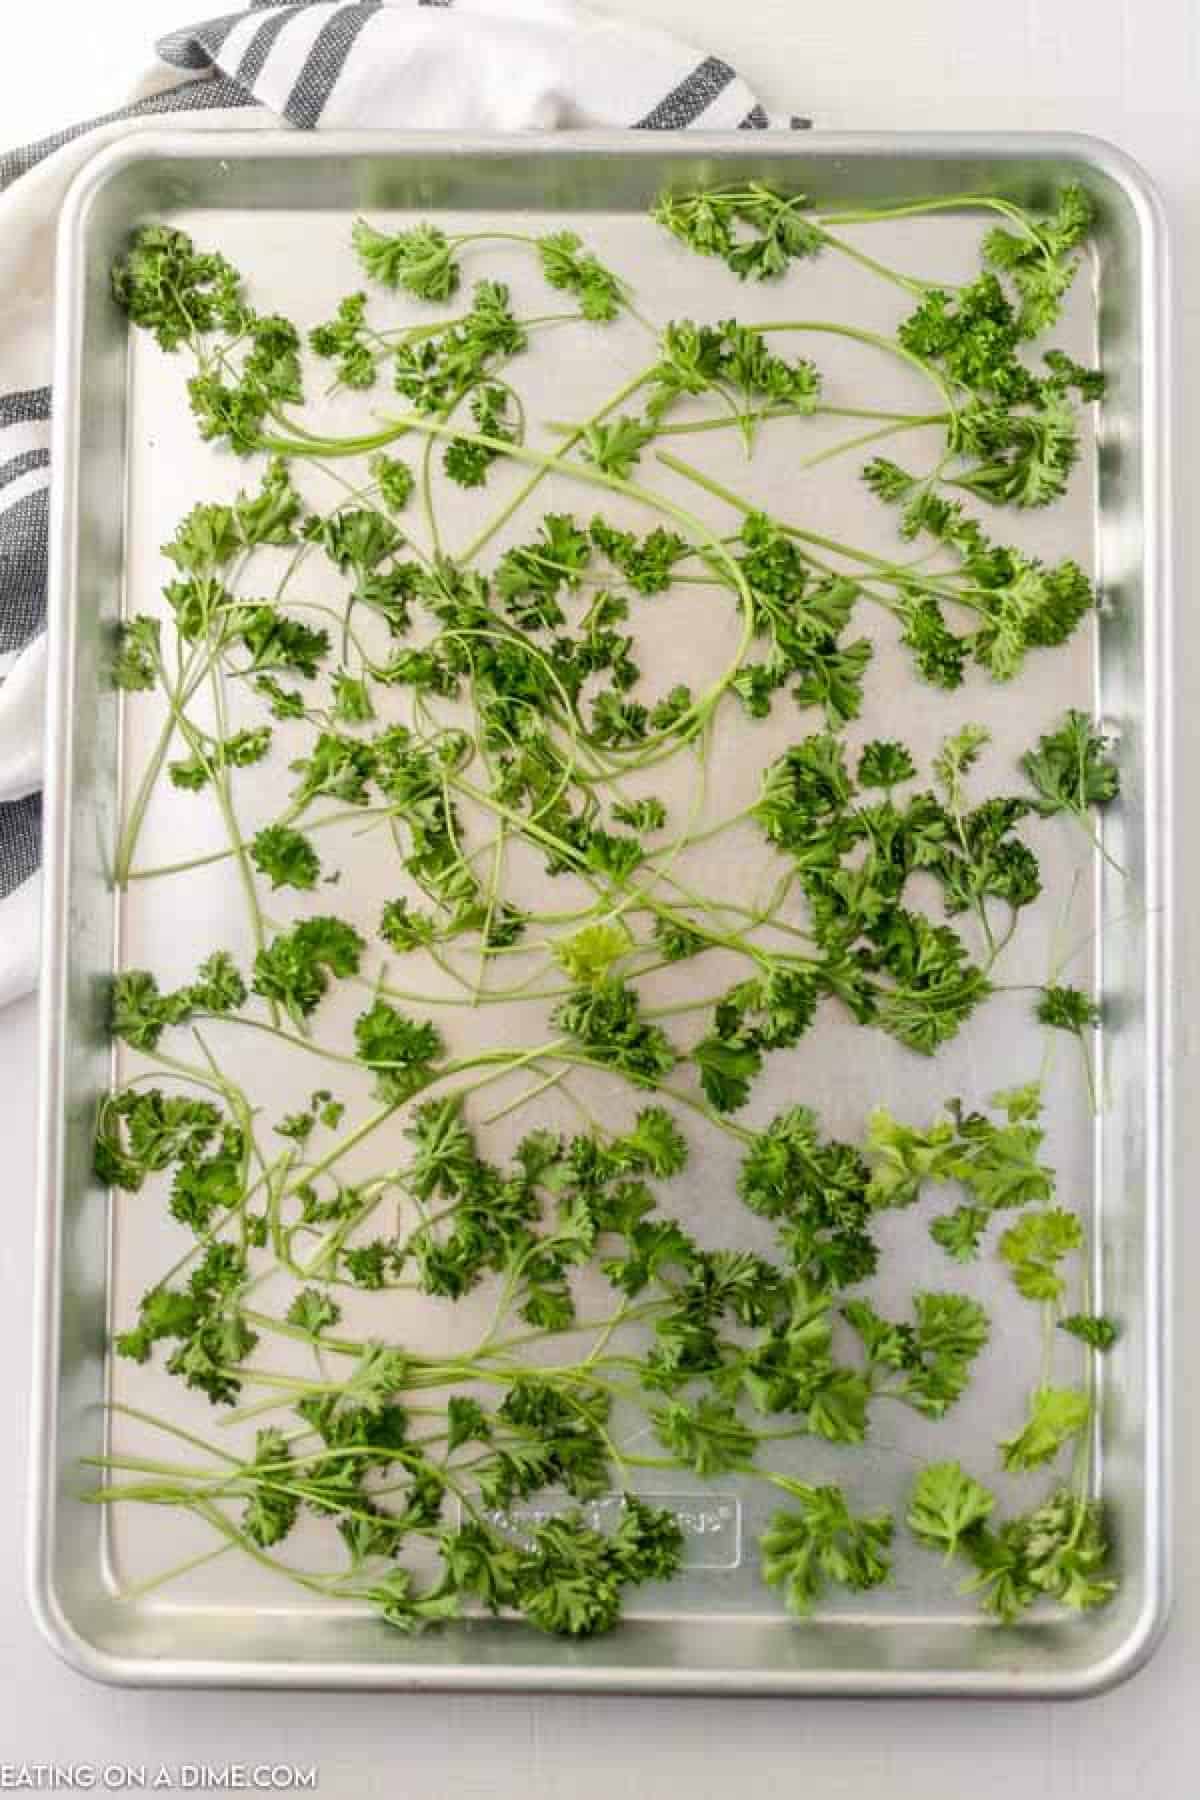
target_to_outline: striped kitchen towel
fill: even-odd
[[[730,65],[661,32],[579,9],[569,0],[252,0],[250,7],[168,34],[157,46],[159,60],[124,109],[0,156],[0,291],[6,296],[0,335],[0,1005],[35,984],[38,942],[45,584],[48,518],[51,321],[54,230],[59,205],[73,175],[98,147],[129,130],[175,126],[188,129],[364,128],[541,130],[593,127],[751,129],[805,124],[799,119],[771,119]]]

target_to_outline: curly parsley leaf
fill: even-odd
[[[1093,1350],[1104,1352],[1111,1348],[1120,1334],[1114,1321],[1102,1315],[1087,1313],[1074,1313],[1058,1321],[1058,1328],[1081,1341]]]
[[[563,1031],[577,1040],[592,1061],[623,1073],[639,1084],[655,1085],[674,1069],[678,1055],[662,1030],[643,1019],[637,995],[627,983],[608,976],[583,989],[576,990],[555,1009],[554,1022]]]
[[[390,234],[379,231],[360,218],[355,221],[352,233],[353,246],[365,272],[373,279],[390,288],[400,288],[418,298],[438,302],[448,300],[458,289],[460,274],[452,242],[440,228],[428,223],[421,223],[397,233]]]
[[[789,196],[762,182],[754,181],[681,193],[663,192],[653,210],[653,218],[696,253],[720,258],[740,279],[770,280],[784,275],[793,261],[817,256],[826,244],[823,231],[803,214],[810,203],[801,193]]]
[[[302,1026],[327,991],[330,976],[341,978],[358,973],[364,942],[356,929],[338,918],[322,916],[304,920],[291,929],[277,934],[255,957],[252,985],[254,992],[283,1006],[297,1024]]]
[[[442,1042],[436,1027],[430,1021],[413,1021],[384,999],[377,999],[369,1009],[357,1018],[354,1029],[356,1052],[360,1060],[376,1074],[376,1092],[387,1104],[399,1104],[429,1082],[435,1060],[441,1054]]]
[[[111,677],[116,688],[129,692],[153,690],[159,677],[161,628],[158,620],[147,615],[138,615],[119,624],[117,649],[111,664]]]
[[[571,230],[562,230],[537,238],[537,247],[544,276],[550,286],[577,296],[583,316],[591,321],[606,322],[616,318],[628,299],[623,283],[589,251],[585,249],[579,236]]]
[[[309,891],[316,886],[321,872],[320,860],[309,839],[301,832],[280,823],[262,828],[251,841],[250,853],[256,867],[270,879],[272,888],[289,887]]]

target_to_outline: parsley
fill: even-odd
[[[1025,214],[1019,233],[997,226],[985,236],[983,247],[985,258],[1011,277],[1021,299],[1017,323],[1021,338],[1032,338],[1057,320],[1062,297],[1072,280],[1078,265],[1073,253],[1084,241],[1092,220],[1092,207],[1084,191],[1074,183],[1064,187],[1055,213],[1041,219]]]
[[[414,1022],[385,1000],[376,1000],[370,1009],[357,1018],[354,1029],[357,1056],[377,1075],[376,1090],[380,1097],[391,1104],[398,1104],[429,1082],[432,1064],[442,1049],[439,1033],[429,1021]]]
[[[398,528],[385,516],[375,509],[346,506],[323,518],[315,518],[306,524],[305,535],[308,541],[318,543],[337,569],[364,578],[402,546],[404,540]]]
[[[958,422],[959,441],[964,453],[978,459],[954,478],[956,485],[993,504],[1011,504],[1018,507],[1044,507],[1065,493],[1068,480],[1079,456],[1078,428],[1073,410],[1061,397],[1043,397],[1035,411],[1016,412],[989,405],[976,405],[961,412]]]
[[[754,1454],[754,1434],[740,1421],[731,1403],[702,1398],[694,1407],[678,1401],[652,1414],[654,1428],[662,1444],[698,1475],[705,1476],[746,1468]]]
[[[401,341],[392,358],[393,386],[421,413],[432,415],[445,414],[501,361],[519,353],[526,345],[528,336],[511,309],[509,290],[504,284],[484,281],[476,284],[470,309],[459,323],[438,333]]]
[[[625,479],[631,475],[643,448],[655,438],[654,426],[623,414],[614,422],[589,425],[584,434],[583,455],[603,473]]]
[[[419,298],[434,301],[446,301],[455,293],[459,285],[460,275],[451,244],[442,230],[429,224],[421,224],[395,234],[380,233],[363,219],[357,219],[353,229],[354,248],[365,271],[371,278],[388,287],[400,287]]]
[[[613,965],[630,952],[631,944],[628,934],[617,926],[598,924],[583,928],[558,944],[555,950],[556,959],[573,982],[578,985],[593,985],[606,979]]]
[[[296,1522],[300,1508],[300,1496],[283,1485],[293,1468],[283,1433],[276,1428],[270,1427],[256,1432],[254,1458],[245,1473],[255,1484],[242,1516],[242,1528],[249,1539],[261,1547],[268,1548],[286,1537]]]
[[[647,797],[635,802],[617,803],[612,808],[613,818],[639,834],[648,834],[662,829],[667,823],[667,813],[663,802],[653,797]]]
[[[590,544],[585,534],[568,514],[547,514],[543,522],[541,539],[528,545],[507,550],[496,570],[496,590],[518,625],[525,629],[551,629],[566,622],[559,598],[563,591],[577,588],[590,561]]]
[[[278,720],[299,719],[305,716],[306,709],[303,697],[298,691],[286,689],[270,675],[260,674],[255,677],[254,688],[267,698],[272,716]]]
[[[902,744],[888,740],[873,740],[864,747],[857,771],[857,780],[860,787],[891,789],[915,777],[917,770],[910,753]]]
[[[1112,1320],[1101,1315],[1082,1313],[1075,1313],[1059,1321],[1058,1328],[1076,1338],[1093,1350],[1105,1352],[1112,1348],[1119,1335],[1118,1327]]]
[[[466,489],[483,485],[489,469],[503,452],[474,438],[459,437],[448,443],[443,454],[443,468],[450,479]],[[491,382],[477,388],[471,398],[471,412],[476,432],[502,443],[516,441],[517,433],[509,417],[510,391],[505,387]]]
[[[783,275],[793,260],[816,256],[824,246],[824,233],[803,214],[808,203],[803,195],[788,197],[765,184],[753,180],[741,186],[705,190],[690,194],[662,194],[655,207],[653,217],[695,252],[720,258],[740,279],[768,280]]]
[[[403,510],[412,494],[414,483],[413,473],[409,466],[400,459],[384,452],[377,452],[370,457],[368,465],[369,471],[377,486],[381,497],[391,511]]]
[[[195,979],[188,990],[189,996],[194,1005],[208,1012],[219,1015],[237,1011],[245,1002],[247,990],[241,975],[227,952],[215,951],[200,964]]]
[[[957,1137],[953,1124],[948,1120],[940,1121],[924,1132],[897,1121],[883,1108],[872,1113],[869,1123],[868,1156],[872,1165],[868,1196],[873,1206],[880,1208],[905,1207],[915,1202],[925,1181],[939,1182],[953,1178],[959,1166]]]
[[[1015,1285],[1026,1298],[1039,1301],[1056,1301],[1064,1290],[1064,1282],[1056,1267],[1067,1254],[1080,1248],[1083,1242],[1082,1224],[1077,1215],[1061,1208],[1025,1212],[1019,1222],[1003,1233],[998,1244],[1001,1256],[1010,1265]]]
[[[1022,758],[1021,766],[1035,792],[1037,809],[1048,817],[1062,811],[1084,820],[1092,807],[1106,807],[1120,792],[1119,771],[1109,756],[1110,740],[1096,730],[1087,715],[1071,709],[1057,731],[1041,736],[1035,748]]]
[[[1037,1159],[1045,1134],[1038,1121],[1041,1108],[1040,1090],[1036,1085],[995,1095],[991,1104],[1003,1115],[1000,1121],[980,1112],[967,1113],[953,1102],[948,1115],[925,1129],[904,1125],[881,1108],[870,1119],[867,1152],[872,1174],[867,1194],[874,1207],[906,1207],[920,1198],[925,1185],[961,1184],[970,1200],[930,1224],[931,1237],[957,1261],[974,1259],[994,1211],[1046,1205],[1054,1194],[1053,1171]],[[1035,1235],[1040,1228],[1032,1221],[1049,1215],[1030,1213],[1023,1218],[1011,1247],[1014,1263],[1020,1266],[1026,1230]]]
[[[1020,1432],[1001,1442],[1003,1467],[1010,1471],[1029,1470],[1053,1460],[1065,1443],[1084,1429],[1091,1417],[1091,1405],[1086,1395],[1077,1390],[1042,1386],[1031,1397],[1029,1415]]]
[[[365,316],[367,297],[365,293],[357,292],[344,297],[339,303],[334,318],[312,329],[309,334],[309,346],[320,357],[336,362],[338,381],[347,388],[361,390],[374,384],[377,372],[376,355],[370,342]]]
[[[983,1609],[1007,1624],[1014,1622],[1041,1598],[1051,1598],[1077,1611],[1105,1605],[1116,1587],[1106,1573],[1110,1556],[1099,1505],[1060,1488],[1031,1512],[991,1526],[996,1497],[953,1461],[925,1467],[914,1483],[907,1516],[909,1527],[924,1546],[967,1561],[974,1571],[963,1584],[963,1592],[980,1594]]]
[[[152,690],[157,681],[160,664],[160,626],[158,620],[146,615],[138,615],[118,625],[118,647],[111,666],[112,679],[116,687],[130,692]]]
[[[264,828],[257,833],[250,846],[252,859],[257,867],[270,878],[272,888],[290,887],[308,891],[315,886],[321,874],[320,860],[308,839],[300,831],[278,824]]]
[[[112,277],[113,297],[135,324],[152,332],[161,348],[168,351],[217,326],[235,328],[243,316],[238,277],[231,265],[219,254],[199,252],[184,232],[158,224],[140,228],[127,255],[116,264]]]
[[[668,1577],[679,1567],[683,1539],[677,1522],[661,1511],[626,1495],[626,1511],[618,1530],[609,1537],[586,1526],[578,1515],[567,1514],[539,1526],[531,1550],[524,1554],[517,1565],[514,1597],[521,1614],[540,1629],[562,1636],[583,1637],[610,1628],[619,1615],[623,1585]]]
[[[591,543],[608,558],[638,593],[649,596],[663,591],[670,585],[672,571],[676,564],[691,553],[690,546],[680,534],[657,525],[640,541],[634,533],[616,530],[597,517],[590,525]]]
[[[881,1317],[867,1300],[853,1300],[844,1307],[843,1315],[860,1336],[871,1364],[899,1374],[901,1379],[886,1390],[929,1417],[939,1418],[959,1399],[969,1383],[972,1362],[988,1341],[988,1320],[983,1308],[969,1296],[920,1292],[914,1296],[915,1324],[893,1324]]]
[[[298,809],[320,795],[357,805],[366,804],[368,783],[375,770],[375,758],[369,746],[333,731],[323,731],[317,736],[310,756],[296,759],[290,768],[302,778],[293,791],[294,804]]]
[[[956,1461],[931,1464],[922,1470],[914,1483],[907,1513],[907,1524],[921,1544],[943,1552],[948,1559],[957,1554],[964,1539],[987,1521],[995,1508],[995,1496],[967,1474]]]
[[[870,1215],[867,1166],[851,1145],[820,1139],[816,1114],[799,1105],[778,1115],[765,1130],[752,1138],[737,1181],[740,1198],[751,1210],[777,1222],[792,1261],[819,1287],[851,1285],[874,1271],[878,1253],[867,1229]]]
[[[610,977],[596,981],[585,989],[578,989],[559,1005],[554,1014],[555,1024],[577,1040],[593,1062],[620,1071],[639,1084],[654,1085],[673,1070],[678,1055],[661,1029],[643,1020],[635,991],[623,981]]]
[[[202,1160],[222,1122],[221,1113],[211,1103],[178,1096],[167,1097],[158,1088],[130,1089],[108,1098],[102,1109],[96,1148],[97,1175],[131,1191],[137,1191],[148,1174],[165,1170],[173,1164],[192,1165]]]
[[[660,914],[656,918],[654,928],[654,941],[665,962],[676,962],[686,960],[698,954],[707,947],[707,941],[703,935],[690,927],[686,922]]]
[[[233,1368],[256,1347],[257,1337],[243,1319],[238,1299],[248,1276],[244,1257],[233,1247],[223,1243],[211,1244],[183,1290],[152,1288],[141,1299],[137,1326],[116,1339],[117,1354],[142,1363],[148,1359],[153,1345],[164,1339],[177,1341],[167,1364],[168,1372],[181,1378],[187,1386],[205,1393],[213,1404],[229,1404],[237,1398],[242,1384]]]
[[[129,878],[144,814],[164,781],[224,824],[255,950],[248,976],[220,949],[179,986],[127,969],[111,986],[111,1026],[138,1060],[98,1109],[96,1178],[163,1210],[186,1245],[114,1346],[222,1405],[292,1408],[221,1465],[232,1542],[271,1552],[310,1514],[342,1539],[334,1590],[409,1633],[484,1607],[572,1639],[615,1627],[634,1587],[679,1573],[684,1536],[674,1515],[617,1488],[630,1468],[773,1489],[787,1499],[759,1535],[763,1578],[805,1617],[837,1586],[864,1593],[888,1580],[894,1519],[780,1471],[777,1439],[867,1445],[888,1401],[916,1410],[951,1448],[993,1321],[971,1294],[896,1288],[892,1240],[924,1231],[954,1263],[994,1257],[1007,1285],[1042,1306],[1043,1373],[1000,1461],[1017,1475],[1078,1446],[1070,1485],[1004,1520],[990,1492],[951,1459],[919,1473],[906,1514],[916,1541],[961,1564],[985,1611],[1007,1622],[1039,1602],[1100,1606],[1114,1588],[1102,1516],[1085,1489],[1092,1393],[1058,1365],[1114,1347],[1117,1325],[1089,1309],[1083,1220],[1058,1203],[1038,1083],[913,1119],[884,1110],[830,1138],[782,1065],[783,1107],[762,1106],[769,1063],[812,1033],[826,1005],[931,1057],[1007,982],[998,962],[1043,883],[1031,819],[1107,806],[1120,790],[1110,742],[1076,711],[1022,757],[1023,792],[996,785],[985,730],[960,718],[924,769],[906,742],[870,733],[883,667],[857,622],[880,607],[920,679],[953,691],[973,665],[1005,683],[1072,635],[1096,600],[1077,563],[1036,559],[987,520],[1055,503],[1070,483],[1100,374],[1033,340],[1056,317],[1089,224],[1086,200],[1067,188],[1045,215],[987,197],[981,268],[952,291],[884,266],[835,230],[885,211],[820,218],[801,196],[743,180],[661,197],[655,215],[680,243],[746,280],[780,280],[813,255],[847,255],[888,284],[895,323],[668,319],[639,370],[549,450],[534,442],[517,359],[545,325],[573,331],[634,314],[635,295],[573,230],[491,236],[428,220],[389,234],[360,219],[353,246],[368,280],[444,312],[381,328],[364,292],[348,292],[306,341],[343,393],[321,420],[304,413],[300,332],[253,296],[233,265],[161,225],[137,233],[113,280],[130,320],[183,357],[199,435],[263,464],[259,481],[192,505],[166,543],[163,606],[120,627],[108,666],[133,708],[153,693],[165,731],[134,783],[114,866]],[[824,406],[822,370],[779,335],[800,324],[867,344],[924,376],[936,411],[887,419],[938,437],[923,474],[878,456],[863,471],[870,502],[893,509],[898,561],[764,511],[662,448],[668,435],[732,431],[748,462],[768,445],[804,468],[859,447],[863,433],[803,455],[812,415],[873,410],[869,393]],[[381,906],[368,944],[349,864],[346,919],[308,913],[323,871],[314,836],[346,815],[371,856]],[[296,1055],[358,1066],[344,1102],[322,1087],[271,1101],[243,1086],[231,1041],[273,1055],[272,1035]],[[649,607],[694,655],[687,619],[725,620],[722,663],[656,693],[642,673]],[[791,706],[809,716],[794,739],[776,734],[751,807],[722,818],[719,726],[742,710],[735,761]],[[751,1248],[733,1219],[693,1230],[684,1170],[719,1181],[737,1156],[737,1196],[757,1218]],[[468,279],[478,243],[523,259],[562,300],[523,312],[506,282]],[[523,475],[463,544],[439,514],[450,484],[476,494],[496,471]],[[1038,1022],[1086,1040],[1102,1002],[1053,978],[1035,990]],[[155,1472],[152,1499],[209,1517],[213,1482],[191,1460]],[[251,775],[285,741],[291,800],[274,820],[250,811]],[[546,480],[587,485],[599,511],[528,510]],[[400,398],[355,429],[342,423],[382,375]],[[397,1320],[412,1298],[446,1327],[400,1346]],[[657,484],[659,465],[708,494],[702,517]],[[341,469],[337,492],[317,505],[293,472]],[[451,1308],[475,1293],[492,1315],[483,1337]],[[377,1336],[342,1320],[341,1287]],[[692,800],[668,785],[687,759]]]
[[[762,1053],[756,1045],[713,1036],[698,1043],[691,1053],[705,1096],[719,1112],[732,1112],[743,1106],[749,1097],[751,1083],[762,1067]]]
[[[850,1511],[841,1488],[831,1485],[813,1487],[789,1480],[780,1483],[799,1504],[794,1510],[776,1512],[761,1539],[763,1579],[772,1587],[783,1587],[787,1609],[802,1618],[811,1615],[826,1584],[835,1583],[859,1593],[888,1581],[891,1567],[888,1551],[893,1533],[893,1519],[886,1513],[855,1516]]]
[[[1101,1009],[1091,997],[1077,988],[1061,985],[1052,985],[1044,988],[1035,1007],[1036,1016],[1041,1024],[1079,1036],[1097,1027],[1101,1021]]]
[[[118,974],[113,980],[110,1003],[110,1026],[113,1033],[138,1050],[154,1051],[164,1028],[185,1022],[195,1011],[223,1014],[237,1011],[246,999],[246,988],[228,953],[217,951],[200,965],[195,982],[169,993],[162,993],[154,976],[147,971],[130,970]]]
[[[258,725],[251,731],[232,731],[221,745],[221,759],[233,769],[250,769],[254,763],[261,763],[272,745],[272,730],[269,725]]]
[[[616,318],[626,301],[626,292],[620,280],[599,262],[595,255],[584,248],[577,234],[565,230],[543,236],[536,240],[543,273],[550,286],[558,290],[569,292],[578,298],[583,316],[589,320],[605,322]]]
[[[250,669],[256,674],[273,670],[288,670],[312,679],[316,676],[319,663],[327,654],[330,646],[328,634],[322,629],[309,627],[280,613],[276,608],[264,602],[247,609],[240,627],[241,638],[251,657]]]
[[[428,915],[412,909],[406,896],[385,903],[380,920],[379,935],[395,950],[404,952],[432,942],[436,934],[436,923]]]
[[[283,1006],[298,1025],[302,1025],[327,991],[329,976],[343,978],[357,972],[364,944],[356,930],[343,921],[329,917],[317,917],[303,921],[288,932],[279,933],[255,958],[252,986],[256,993]]]
[[[936,600],[923,591],[919,577],[898,574],[896,607],[906,623],[904,637],[926,678],[941,686],[957,687],[969,653],[997,680],[1009,681],[1019,674],[1030,651],[1064,644],[1095,603],[1095,594],[1079,566],[1069,559],[1049,567],[1017,550],[995,544],[957,502],[945,499],[927,483],[919,483],[896,465],[881,459],[869,464],[863,473],[871,489],[885,501],[905,500],[900,533],[909,540],[925,532],[959,558],[960,596],[980,621],[974,630],[959,637],[949,631],[944,614],[944,599],[956,597],[940,582]],[[1072,457],[1055,464],[1054,481],[1065,479]],[[963,475],[960,485],[978,484],[982,477],[979,470]],[[1058,489],[1046,486],[1040,504],[1054,498]],[[1017,500],[1016,490],[994,496]]]
[[[369,723],[375,718],[375,711],[366,681],[350,675],[344,670],[340,670],[333,676],[333,689],[334,699],[333,716],[341,722],[353,725]]]

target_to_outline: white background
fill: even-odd
[[[0,1017],[0,1137],[7,1218],[0,1232],[0,1442],[14,1447],[0,1498],[0,1760],[318,1762],[325,1799],[590,1800],[624,1791],[666,1800],[809,1794],[815,1800],[1085,1800],[1191,1800],[1200,1793],[1200,1552],[1190,1513],[1200,1452],[1200,1423],[1190,1420],[1191,1372],[1200,1366],[1200,1310],[1187,1290],[1200,1241],[1191,1217],[1200,1121],[1189,1091],[1197,1073],[1191,998],[1200,998],[1198,912],[1179,926],[1177,1352],[1182,1401],[1176,1438],[1177,1600],[1168,1636],[1151,1665],[1120,1691],[1097,1700],[1064,1704],[749,1702],[123,1692],[96,1688],[57,1663],[35,1634],[22,1592],[34,1107],[35,1009],[23,1002]],[[629,0],[622,10],[673,30],[734,63],[772,109],[804,111],[829,128],[1061,128],[1107,136],[1140,160],[1165,194],[1174,233],[1178,318],[1180,653],[1176,676],[1181,806],[1179,914],[1200,866],[1190,843],[1189,776],[1200,752],[1200,646],[1188,622],[1198,542],[1192,476],[1200,454],[1200,379],[1192,353],[1200,330],[1200,17],[1188,0],[846,0],[832,6],[777,0]],[[0,83],[0,138],[6,147],[117,103],[155,35],[186,21],[189,0],[19,0],[5,11]]]

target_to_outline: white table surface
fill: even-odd
[[[215,1763],[269,1759],[318,1764],[325,1800],[446,1796],[448,1800],[586,1800],[627,1790],[659,1800],[810,1794],[814,1800],[1085,1800],[1191,1800],[1200,1793],[1200,1542],[1190,1515],[1200,1457],[1200,1423],[1190,1419],[1188,1373],[1200,1366],[1200,1313],[1186,1273],[1200,1266],[1193,1186],[1200,1148],[1200,1108],[1188,1103],[1198,1055],[1189,1003],[1200,1002],[1200,909],[1180,922],[1177,968],[1182,988],[1178,1070],[1178,1278],[1177,1589],[1173,1621],[1153,1663],[1120,1690],[1094,1701],[1057,1704],[617,1700],[133,1692],[96,1688],[58,1663],[34,1631],[23,1592],[35,1027],[32,1002],[0,1015],[0,1128],[8,1224],[0,1231],[0,1443],[13,1446],[0,1496],[0,1764],[28,1761]],[[629,0],[622,10],[674,30],[733,62],[771,106],[806,111],[827,128],[1061,128],[1107,136],[1140,160],[1166,196],[1174,235],[1179,320],[1179,601],[1185,619],[1200,563],[1192,484],[1200,447],[1200,17],[1190,0],[846,0],[831,6],[784,0]],[[142,65],[151,38],[189,17],[188,0],[17,0],[6,10],[0,77],[0,140],[14,144],[119,102],[126,73]],[[1200,749],[1200,636],[1181,630],[1177,676],[1180,788],[1185,797]],[[1179,855],[1179,893],[1200,878],[1200,859],[1186,811]]]

